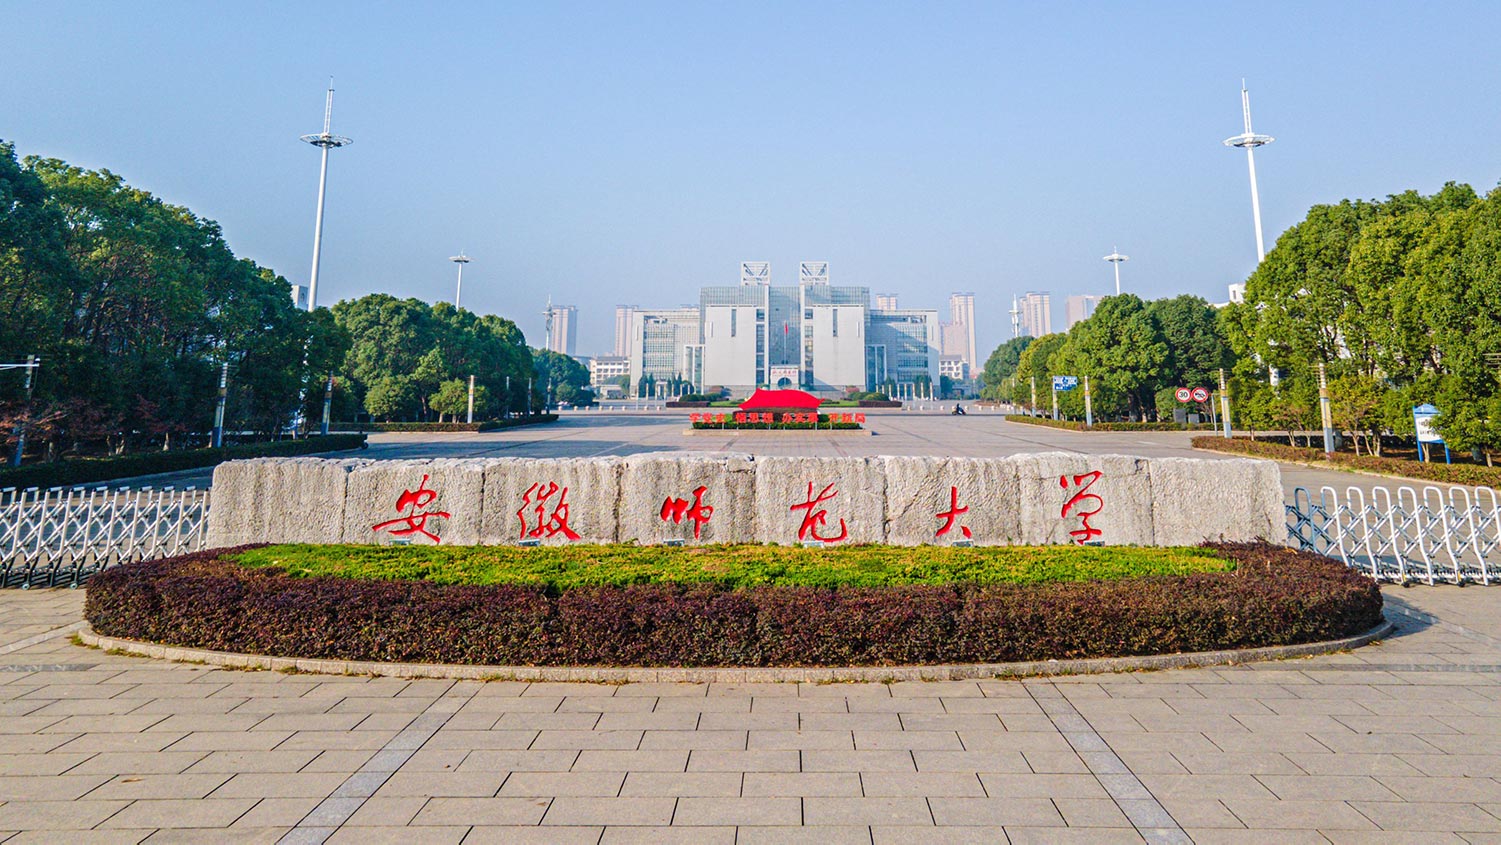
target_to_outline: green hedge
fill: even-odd
[[[1217,427],[1212,423],[1202,423],[1194,425],[1172,422],[1097,422],[1091,427],[1081,421],[1055,420],[1045,417],[1009,414],[1005,416],[1006,421],[1077,431],[1214,431]]]
[[[472,423],[397,422],[377,423],[346,423],[334,425],[337,429],[364,432],[482,432],[506,429],[536,424],[556,422],[559,417],[555,412],[524,417],[519,417]]]
[[[1195,448],[1295,462],[1328,463],[1356,470],[1453,485],[1501,487],[1501,467],[1491,467],[1472,464],[1449,464],[1337,452],[1329,456],[1322,449],[1290,446],[1286,444],[1251,440],[1247,438],[1195,437],[1191,442]]]
[[[228,460],[264,457],[282,457],[363,448],[366,440],[365,434],[331,434],[300,439],[236,445],[215,449],[211,448],[130,454],[110,457],[70,459],[0,471],[0,488],[59,487],[213,466]]]
[[[970,582],[982,584],[1078,581],[1230,570],[1234,564],[1224,553],[1201,547],[988,546],[978,547],[865,545],[825,548],[740,544],[687,547],[588,544],[529,548],[514,546],[400,546],[287,544],[261,547],[227,557],[247,567],[273,567],[297,577],[331,576],[385,580],[419,580],[443,584],[539,586],[550,593],[590,586],[627,586],[652,583],[712,583],[729,589],[763,586],[863,587]]]
[[[965,582],[833,587],[763,585],[733,588],[706,582],[585,585],[559,590],[525,584],[447,585],[423,581],[291,576],[281,569],[244,567],[229,559],[247,548],[208,551],[173,559],[138,562],[108,569],[90,580],[84,616],[99,634],[178,646],[289,657],[491,665],[656,666],[815,666],[980,663],[1175,653],[1324,641],[1366,632],[1381,622],[1382,595],[1375,582],[1333,560],[1268,544],[1213,546],[1235,562],[1234,570],[1120,579],[1023,584]]]

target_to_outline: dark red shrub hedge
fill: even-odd
[[[1382,598],[1375,582],[1329,559],[1266,544],[1217,545],[1238,562],[1234,572],[1087,582],[984,586],[964,584],[858,588],[762,587],[732,591],[711,585],[660,584],[572,589],[555,596],[537,588],[510,586],[447,586],[418,582],[290,577],[276,569],[249,569],[219,558],[228,549],[111,568],[90,581],[85,613],[99,634],[189,647],[304,658],[504,665],[731,666],[852,665],[1001,662],[1168,653],[1291,644],[1341,638],[1368,630],[1380,623]]]

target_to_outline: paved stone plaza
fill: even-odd
[[[1398,636],[1354,653],[1242,667],[1015,681],[826,685],[595,685],[415,681],[233,671],[107,654],[73,645],[68,634],[80,618],[82,595],[71,591],[4,591],[0,605],[0,842],[28,842],[726,842],[1231,842],[1501,842],[1501,618],[1492,589],[1390,590]]]
[[[1359,842],[1501,842],[1501,592],[1486,587],[1386,589],[1395,637],[1351,653],[1238,667],[1002,681],[872,684],[543,684],[387,679],[235,671],[109,654],[73,644],[70,634],[81,624],[82,591],[0,591],[0,842],[734,842]],[[576,456],[693,450],[786,454],[1000,455],[1055,450],[1201,457],[1181,434],[1082,434],[1001,423],[998,417],[872,414],[873,436],[686,436],[681,414],[569,416],[559,425],[492,434],[374,437],[365,457]],[[1285,485],[1371,483],[1368,477],[1284,467]]]

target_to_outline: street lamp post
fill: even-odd
[[[229,365],[227,361],[222,364],[218,390],[212,438],[212,446],[217,449],[223,446],[224,421],[227,398],[227,377]]]
[[[25,403],[21,420],[17,424],[15,432],[17,443],[11,464],[12,467],[19,467],[22,462],[25,445],[26,425],[30,412],[34,386],[34,375],[42,360],[33,354],[28,356],[26,363],[22,364],[8,364],[0,365],[0,370],[19,369],[26,369],[25,386]]]
[[[334,373],[329,373],[326,381],[325,392],[320,430],[320,433],[324,436],[329,435],[331,416],[331,406],[333,394],[334,382]]]
[[[317,302],[317,290],[321,253],[321,238],[323,223],[329,155],[330,150],[352,144],[352,139],[331,133],[331,115],[334,89],[331,78],[327,92],[324,127],[321,133],[300,136],[301,140],[321,149],[321,164],[317,208],[315,222],[315,234],[312,266],[308,294],[308,311],[315,311]]]
[[[464,266],[472,260],[461,250],[458,255],[450,257],[450,260],[458,265],[458,272],[454,304],[457,310],[460,306],[460,301],[462,286],[462,277]]]
[[[1129,256],[1120,254],[1116,248],[1114,248],[1111,254],[1103,257],[1103,260],[1112,263],[1114,269],[1115,293],[1118,297],[1121,293],[1120,272],[1120,264],[1125,261],[1129,260]]]
[[[1244,148],[1247,153],[1255,234],[1258,253],[1258,264],[1265,259],[1265,255],[1256,170],[1254,160],[1254,149],[1270,143],[1275,140],[1272,136],[1255,134],[1253,130],[1249,102],[1249,95],[1243,79],[1242,98],[1244,133],[1222,141],[1225,146]]]

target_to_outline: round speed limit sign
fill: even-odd
[[[1190,401],[1192,395],[1190,389],[1185,387],[1176,388],[1175,395],[1178,402],[1186,402]]]
[[[1192,399],[1197,402],[1207,402],[1211,396],[1207,388],[1199,387],[1192,390]]]

